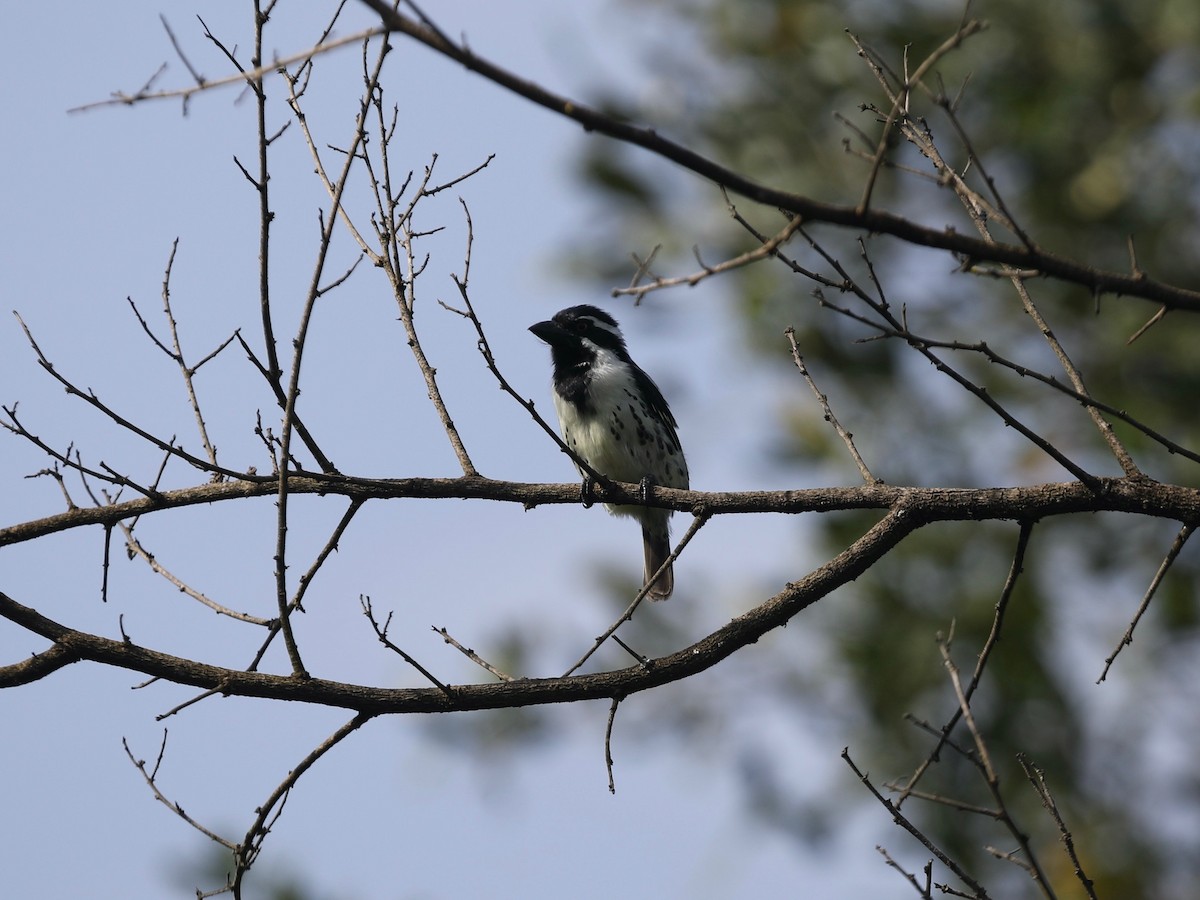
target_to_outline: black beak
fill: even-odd
[[[562,345],[572,338],[571,333],[556,323],[550,320],[546,320],[530,326],[528,330],[542,340],[553,347]]]

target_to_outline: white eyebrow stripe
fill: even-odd
[[[619,327],[586,315],[583,319],[598,328],[618,337],[622,337]]]

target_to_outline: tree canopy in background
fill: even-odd
[[[987,27],[937,63],[929,96],[913,96],[910,109],[927,124],[947,161],[984,194],[992,185],[1030,242],[1101,268],[1144,272],[1184,286],[1200,282],[1200,7],[1185,0],[1045,3],[997,0],[969,6]],[[1061,777],[1056,796],[1074,814],[1098,896],[1183,896],[1200,871],[1192,837],[1200,825],[1194,808],[1177,819],[1158,815],[1176,788],[1193,795],[1200,773],[1179,755],[1162,769],[1162,748],[1192,746],[1197,739],[1200,570],[1193,552],[1176,559],[1139,631],[1139,659],[1123,659],[1123,684],[1094,682],[1170,542],[1171,534],[1117,518],[1038,526],[989,667],[988,702],[976,715],[1008,784],[1024,780],[1016,755],[1023,750]],[[662,2],[655,4],[665,23],[643,42],[659,80],[636,91],[600,94],[608,105],[761,182],[834,203],[859,203],[887,109],[868,58],[901,77],[947,40],[963,15],[963,4],[919,2]],[[929,736],[909,718],[932,719],[947,700],[932,636],[950,631],[964,657],[984,644],[1019,531],[1016,527],[930,528],[873,569],[821,624],[830,658],[775,657],[772,684],[807,717],[817,705],[872,747],[872,770],[895,774],[900,760],[927,753]],[[799,347],[878,477],[890,483],[954,485],[1019,484],[1056,476],[1055,466],[975,400],[915,362],[911,345],[830,310],[848,302],[781,265],[740,268],[719,289],[737,313],[744,340],[727,339],[730,352],[785,372],[793,366],[783,329],[794,328]],[[1011,412],[1086,466],[1118,469],[1079,404],[1032,389],[1027,380],[966,347],[981,339],[998,355],[1044,369],[1051,354],[996,267],[976,266],[979,278],[952,273],[952,261],[885,237],[862,236],[891,306],[905,308],[907,327],[924,338],[963,343],[952,359]],[[1030,280],[1027,285],[1097,398],[1192,447],[1200,436],[1195,411],[1200,382],[1193,321],[1171,314],[1127,344],[1157,309],[1052,280]],[[662,176],[663,163],[621,143],[587,141],[579,171],[603,208],[600,233],[571,244],[581,267],[601,267],[602,285],[619,280],[611,261],[661,245],[652,270],[665,276],[696,269],[692,246],[707,263],[740,254],[753,242],[713,189],[694,180]],[[870,202],[926,223],[970,232],[972,224],[941,174],[894,131]],[[785,382],[778,396],[776,427],[760,443],[784,471],[854,479],[853,466],[817,409],[796,404],[795,384]],[[786,751],[779,747],[747,781],[765,816],[810,836],[811,786],[788,790]],[[914,813],[950,846],[976,860],[986,857],[985,820],[934,802]],[[1117,421],[1115,428],[1151,477],[1196,484],[1195,460],[1160,450],[1148,436]],[[810,231],[857,277],[869,280],[854,234],[815,226]],[[860,531],[856,517],[824,517],[801,536],[833,552]],[[970,764],[942,761],[934,794],[959,797],[976,776]],[[772,210],[732,197],[738,211],[772,234],[779,220]],[[822,272],[822,254],[810,249],[800,261]]]

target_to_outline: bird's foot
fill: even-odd
[[[590,475],[585,475],[582,482],[580,494],[582,504],[584,508],[589,508],[595,503],[592,495],[595,481]]]
[[[643,503],[648,503],[652,495],[655,484],[655,480],[649,475],[644,475],[640,482],[640,498]]]

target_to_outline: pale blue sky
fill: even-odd
[[[246,3],[8,6],[4,20],[12,40],[0,63],[7,215],[0,224],[5,319],[0,320],[0,394],[41,437],[149,480],[159,459],[67,396],[38,367],[9,309],[18,309],[59,369],[147,428],[198,446],[177,371],[142,336],[125,297],[161,329],[159,290],[172,239],[179,237],[172,298],[187,350],[196,359],[240,326],[257,347],[255,201],[231,158],[253,159],[252,103],[232,88],[194,99],[186,119],[175,101],[69,115],[68,108],[140,86],[164,59],[163,87],[187,82],[157,18],[164,10],[195,66],[211,78],[228,74],[192,14],[245,55],[250,33]],[[898,896],[908,889],[874,852],[880,811],[851,812],[833,845],[814,855],[746,815],[731,744],[694,745],[655,733],[632,699],[621,710],[614,739],[618,794],[609,796],[602,756],[607,704],[550,711],[570,723],[564,739],[497,761],[447,751],[411,719],[378,719],[324,759],[299,784],[254,873],[293,872],[319,897],[388,898],[653,896],[663,898]],[[497,155],[488,171],[427,205],[421,221],[448,229],[430,243],[431,268],[419,283],[419,324],[454,416],[483,474],[537,482],[572,479],[569,464],[489,378],[465,324],[435,305],[456,299],[448,273],[461,271],[463,228],[456,193],[469,202],[476,230],[471,292],[507,377],[548,412],[548,355],[525,327],[568,304],[609,300],[563,274],[555,255],[594,209],[569,175],[584,138],[578,128],[399,38],[385,83],[404,111],[401,165],[421,169],[435,151],[444,177]],[[376,503],[359,517],[312,592],[299,632],[311,670],[326,677],[380,684],[420,684],[375,642],[357,608],[360,593],[397,615],[392,637],[448,681],[484,677],[428,630],[437,624],[483,652],[494,629],[532,617],[547,637],[544,675],[565,667],[611,619],[596,575],[605,565],[639,571],[639,541],[629,522],[567,506],[524,512],[508,505]],[[36,684],[1,694],[0,799],[8,824],[0,849],[5,891],[16,897],[149,898],[192,895],[174,872],[212,847],[154,800],[120,748],[123,735],[141,758],[154,758],[163,726],[153,718],[192,694],[120,671],[79,664]],[[430,412],[382,278],[365,268],[317,310],[301,409],[343,471],[372,476],[456,474],[453,457]],[[734,489],[782,484],[751,439],[771,410],[770,378],[722,349],[731,324],[718,287],[658,296],[643,311],[614,306],[638,357],[673,397],[697,488]],[[230,666],[247,664],[260,637],[204,612],[114,545],[109,605],[99,603],[101,532],[76,531],[4,550],[0,588],[71,626],[117,636],[119,614],[134,641]],[[160,786],[200,821],[236,839],[279,779],[348,714],[228,698],[207,701],[172,719]],[[579,96],[604,83],[635,93],[655,89],[633,49],[647,43],[647,24],[634,4],[533,2],[514,5],[463,1],[436,4],[439,24],[483,54],[557,90]],[[713,522],[678,566],[678,595],[654,611],[696,638],[745,608],[729,597],[765,597],[805,569],[795,521],[782,518]],[[272,615],[273,505],[264,501],[155,516],[138,525],[149,550],[199,588],[227,605]],[[273,191],[276,325],[285,352],[310,269],[322,194],[295,129],[279,146]],[[704,679],[736,678],[730,723],[793,747],[795,780],[818,785],[843,777],[840,736],[755,704],[755,647]],[[224,463],[267,466],[253,430],[255,409],[274,415],[264,390],[237,350],[204,369],[197,386]],[[50,480],[20,478],[46,465],[34,448],[0,434],[2,525],[59,512],[63,500]],[[307,110],[321,142],[345,143],[357,98],[357,49],[321,60]],[[344,506],[305,497],[295,504],[293,573],[304,570]],[[307,46],[327,4],[279,4],[269,45],[283,56]],[[44,643],[0,622],[0,663],[43,649]],[[329,271],[339,273],[356,254],[340,235]],[[810,646],[797,626],[771,638],[803,651]],[[340,34],[371,19],[352,4]],[[195,474],[173,466],[167,484],[194,484]]]

